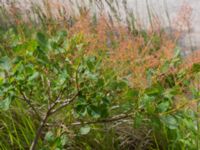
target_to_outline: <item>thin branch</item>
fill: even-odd
[[[133,117],[133,113],[129,114],[123,114],[111,117],[112,118],[101,119],[93,121],[86,121],[82,122],[80,121],[72,123],[69,123],[71,124],[67,126],[69,127],[80,126],[84,125],[83,126],[85,125],[96,124],[110,123],[113,123],[119,121],[127,121]],[[66,126],[62,123],[53,122],[51,123],[46,123],[46,126],[49,127],[54,127],[61,126],[65,127]]]
[[[52,105],[54,105],[54,107],[59,103],[61,102],[61,98],[63,95],[63,94],[67,87],[63,87],[65,88],[61,89],[56,99]],[[62,86],[66,83],[66,79],[65,81],[62,85]]]
[[[76,122],[71,124],[71,126],[76,126],[83,125],[94,124],[109,123],[110,123],[123,120],[133,116],[133,114],[121,114],[123,115],[118,115],[111,118],[103,119],[94,121],[84,122]]]
[[[74,95],[71,99],[68,99],[62,102],[64,103],[60,104],[62,105],[60,106],[54,110],[51,111],[51,114],[53,114],[57,112],[63,108],[67,106],[75,100],[79,93],[78,91],[78,93]]]
[[[69,100],[64,101],[62,105],[56,109],[54,110],[53,110],[60,101],[61,103],[60,96],[58,96],[54,103],[51,105],[47,112],[45,116],[42,120],[38,129],[36,133],[36,135],[31,145],[30,150],[35,150],[42,131],[45,126],[45,124],[46,124],[49,117],[58,111],[67,106],[75,100],[79,93],[79,91],[76,95]]]
[[[78,81],[79,83],[78,77],[78,73],[80,64],[79,64],[76,70],[75,74],[75,78],[76,82],[75,80],[76,84],[75,82],[76,86],[78,92],[79,90],[79,85]]]
[[[50,105],[48,109],[52,109],[51,110],[55,108],[57,104],[61,102],[61,98],[66,88],[63,88],[59,93],[56,99],[52,105]]]
[[[41,118],[38,112],[34,106],[34,104],[33,106],[30,100],[26,95],[27,94],[23,93],[20,89],[20,94],[21,94],[23,98],[20,99],[22,99],[28,104],[37,116],[40,120]]]
[[[45,116],[42,120],[38,129],[35,137],[31,145],[30,150],[35,150],[42,131],[46,124],[49,117],[54,114],[58,111],[67,106],[75,100],[79,93],[79,89],[77,89],[78,92],[70,99],[69,99],[62,101],[61,100],[63,94],[66,88],[63,88],[59,93],[57,97],[53,103],[53,104],[48,107],[48,110]],[[57,104],[61,103],[62,102],[61,106],[57,107],[59,108],[54,109],[57,105]],[[76,80],[77,82],[77,79]]]
[[[47,87],[48,92],[47,90],[48,94],[48,110],[50,108],[50,104],[52,96],[51,89],[51,83],[49,79],[47,77],[47,83],[48,89]]]
[[[30,147],[30,150],[35,150],[36,148],[36,146],[37,144],[42,131],[47,121],[49,116],[50,116],[50,113],[51,109],[49,109],[45,116],[42,120],[38,129],[37,130],[36,135]]]
[[[97,124],[108,123],[113,123],[119,121],[125,121],[126,118],[126,122],[128,118],[129,119],[135,114],[131,113],[129,114],[123,114],[114,116],[110,118],[97,120],[93,121],[78,122],[70,123],[69,127],[70,126],[72,127],[77,126],[81,126],[93,124]],[[60,126],[67,127],[63,124],[59,123],[54,123],[50,124],[45,124],[49,127],[55,127]]]

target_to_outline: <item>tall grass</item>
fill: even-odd
[[[63,1],[59,0],[55,1],[53,0],[31,1],[16,1],[12,0],[1,4],[1,27],[4,27],[19,24],[26,24],[37,27],[39,26],[49,28],[46,26],[61,26],[63,27],[70,26],[76,21],[76,16],[85,13],[90,13],[94,20],[102,15],[107,17],[110,23],[115,22],[119,22],[124,24],[128,27],[131,32],[137,33],[137,30],[140,30],[146,28],[153,30],[160,30],[162,29],[170,33],[173,38],[176,37],[179,42],[183,35],[191,34],[191,20],[192,10],[188,3],[183,3],[183,4],[179,12],[181,12],[174,18],[171,17],[167,7],[167,2],[163,1],[164,10],[165,14],[160,17],[150,5],[150,1],[146,0],[146,12],[144,12],[144,16],[147,12],[147,16],[149,20],[150,27],[147,27],[149,23],[144,23],[143,18],[138,14],[139,12],[134,13],[134,10],[128,6],[130,4],[123,0],[101,0],[103,1],[95,0],[75,0],[73,1],[69,0]],[[193,44],[191,39],[189,39],[191,48],[189,49],[193,49]],[[168,24],[166,30],[166,25],[164,25],[164,29],[162,24]],[[140,8],[136,8],[135,7],[136,11]]]

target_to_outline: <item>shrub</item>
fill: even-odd
[[[6,29],[1,30],[0,43],[0,113],[0,145],[1,149],[47,149],[123,149],[199,149],[199,77],[200,66],[198,58],[192,60],[193,56],[184,59],[175,42],[165,32],[153,30],[143,30],[127,27],[118,22],[109,22],[107,18],[102,16],[93,21],[86,11],[82,11],[81,15],[72,19],[70,26],[61,24],[54,24],[55,19],[48,15],[47,20],[43,20],[44,26],[32,27],[22,22]]]

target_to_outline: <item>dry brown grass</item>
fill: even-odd
[[[78,22],[70,29],[70,34],[75,34],[82,33],[84,36],[84,40],[88,43],[86,47],[88,53],[95,53],[99,50],[109,53],[109,57],[105,61],[105,65],[116,68],[120,74],[125,75],[131,72],[131,77],[129,77],[130,83],[136,87],[142,88],[146,88],[147,84],[146,73],[147,69],[154,68],[160,69],[167,60],[170,61],[174,55],[174,51],[177,46],[177,41],[179,38],[181,33],[185,28],[181,27],[189,27],[188,23],[191,18],[191,13],[192,11],[189,6],[183,5],[181,11],[185,8],[184,14],[177,14],[177,21],[180,26],[179,30],[175,30],[172,34],[173,38],[164,32],[163,33],[159,21],[155,16],[154,20],[154,24],[157,24],[157,30],[153,30],[150,28],[145,31],[145,37],[140,31],[138,35],[133,35],[126,26],[117,22],[111,24],[107,18],[102,14],[99,18],[97,24],[92,24],[91,17],[87,13],[79,18],[77,18]],[[164,76],[168,74],[173,73],[172,74],[182,69],[190,67],[195,63],[200,63],[200,56],[199,52],[195,52],[183,59],[183,65],[176,69],[172,68],[168,70],[168,71]],[[161,81],[163,76],[161,73],[161,76],[157,76],[156,78],[161,77]]]
[[[176,46],[175,42],[169,39],[166,35],[151,31],[153,30],[145,31],[146,35],[139,34],[135,35],[131,34],[127,27],[121,24],[117,23],[111,25],[108,20],[104,17],[99,18],[96,25],[92,25],[92,21],[91,23],[90,18],[87,14],[86,16],[82,16],[77,23],[70,29],[70,34],[74,34],[83,33],[84,38],[88,43],[86,47],[88,53],[94,53],[100,50],[104,51],[109,53],[109,58],[104,62],[108,65],[117,68],[118,72],[124,75],[131,71],[132,74],[131,81],[135,87],[145,87],[147,82],[145,74],[147,69],[152,68],[158,67],[162,66],[165,61],[169,60],[173,57],[174,53],[174,49]]]
[[[197,51],[194,51],[186,57],[184,61],[185,67],[193,67],[191,66],[195,63],[200,63],[200,50],[195,50]]]

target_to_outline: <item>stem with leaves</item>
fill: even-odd
[[[31,145],[30,150],[35,150],[39,139],[43,129],[44,128],[46,123],[47,123],[49,117],[51,116],[62,109],[63,108],[67,106],[73,102],[76,98],[78,96],[79,92],[78,93],[74,95],[71,99],[67,99],[62,102],[59,107],[55,108],[57,105],[58,104],[61,102],[60,99],[61,95],[57,98],[53,104],[49,107],[47,112],[46,113],[46,114],[42,120],[41,121],[40,125],[37,130],[35,137]]]

